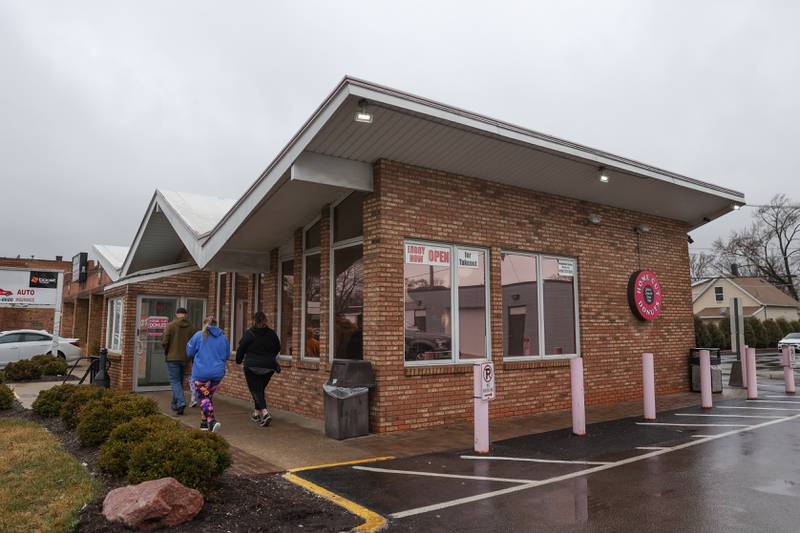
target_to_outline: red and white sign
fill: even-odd
[[[58,273],[51,271],[35,271],[19,269],[6,269],[0,268],[0,308],[9,307],[46,308],[55,309],[57,301],[61,292],[57,285]]]
[[[475,374],[475,384],[474,397],[483,400],[494,400],[496,396],[495,385],[495,376],[493,363],[488,361],[474,364]]]
[[[414,264],[436,266],[450,266],[451,257],[451,249],[448,247],[420,244],[408,243],[405,246],[405,262],[409,264]]]
[[[142,321],[142,329],[147,330],[147,336],[161,336],[169,321],[169,317],[159,316],[151,316],[147,317],[144,317]]]
[[[629,304],[634,315],[641,320],[646,321],[650,321],[655,319],[662,313],[663,303],[662,286],[654,272],[649,270],[642,270],[633,273],[629,279],[628,288],[628,294]]]

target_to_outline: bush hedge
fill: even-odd
[[[0,410],[6,410],[11,409],[12,405],[15,398],[13,391],[6,385],[0,383]]]
[[[159,412],[157,403],[152,399],[133,394],[112,394],[102,396],[89,402],[80,410],[77,427],[77,435],[81,445],[88,446],[99,445],[106,441],[114,428],[137,417],[153,415]]]
[[[10,362],[6,365],[5,370],[6,379],[9,381],[31,381],[41,378],[42,372],[40,365],[30,360],[19,360],[21,361]]]
[[[147,416],[138,417],[116,426],[111,432],[107,440],[100,448],[98,464],[101,470],[117,477],[126,477],[128,473],[128,464],[131,452],[136,446],[143,442],[156,432],[165,431],[181,431],[180,424],[166,416],[159,414]]]
[[[80,386],[72,384],[62,384],[48,389],[42,390],[38,395],[32,406],[33,411],[40,416],[47,418],[58,416],[62,407],[72,394],[78,390]]]
[[[65,360],[51,355],[44,354],[31,357],[31,361],[38,365],[43,375],[61,376],[66,374],[68,366]]]
[[[93,400],[106,396],[115,396],[125,394],[115,389],[106,389],[93,386],[82,386],[66,399],[59,412],[59,414],[68,429],[75,429],[78,424],[81,411],[84,408]]]

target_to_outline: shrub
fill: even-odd
[[[716,348],[720,348],[723,341],[721,333],[715,322],[709,322],[706,326],[710,345],[706,347]]]
[[[790,322],[790,332],[800,332],[800,320],[795,320]]]
[[[785,337],[788,334],[792,332],[791,325],[789,321],[784,318],[776,318],[776,323],[781,332],[781,338]]]
[[[38,365],[43,375],[47,375],[58,376],[66,374],[68,366],[65,360],[51,355],[44,354],[31,357],[31,361]]]
[[[232,459],[229,444],[224,438],[214,433],[208,432],[204,432],[198,429],[184,429],[188,431],[192,439],[201,446],[206,446],[214,451],[216,458],[216,468],[210,472],[215,476],[220,476],[232,463]]]
[[[128,465],[128,481],[133,484],[165,477],[173,477],[186,486],[205,492],[208,488],[208,477],[219,470],[218,457],[214,448],[205,441],[196,438],[188,431],[161,431],[153,434],[143,442],[133,448]]]
[[[85,407],[81,409],[78,418],[77,435],[82,446],[99,445],[106,441],[113,429],[119,425],[135,418],[159,413],[157,403],[152,399],[133,394],[118,395],[113,394],[103,396],[89,402]]]
[[[6,377],[5,372],[4,370],[0,370],[0,384],[4,383],[6,381]]]
[[[723,319],[719,321],[719,327],[720,333],[722,337],[722,342],[720,346],[721,349],[731,349],[731,336],[730,321],[727,319]]]
[[[759,348],[763,348],[768,346],[767,341],[767,335],[763,323],[759,319],[751,317],[747,319],[750,323],[753,334],[753,338],[752,342],[747,342],[748,346]]]
[[[11,362],[6,365],[5,370],[6,378],[10,381],[29,381],[39,379],[41,376],[41,369],[39,365],[30,360],[19,360],[21,361]]]
[[[33,412],[41,416],[47,418],[58,416],[62,407],[66,401],[75,391],[79,389],[79,385],[67,384],[63,384],[41,391],[32,405]]]
[[[80,386],[70,397],[66,399],[59,413],[65,424],[68,429],[73,429],[77,426],[81,410],[91,401],[107,395],[121,394],[113,389],[106,389],[93,386]]]
[[[709,347],[710,341],[707,328],[705,322],[697,317],[696,316],[694,320],[695,338],[695,345],[702,348]]]
[[[775,320],[771,319],[768,319],[763,322],[764,330],[765,328],[766,346],[764,347],[776,347],[779,341],[783,338],[783,334],[781,328]]]
[[[12,405],[15,398],[13,391],[6,385],[0,383],[0,410],[6,410],[11,409]]]
[[[137,417],[127,422],[120,424],[112,430],[107,440],[100,448],[98,464],[101,470],[117,477],[127,477],[131,451],[139,444],[150,438],[155,433],[165,431],[183,431],[177,422],[164,415],[158,414],[142,417]]]

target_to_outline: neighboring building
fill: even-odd
[[[65,336],[79,339],[82,355],[96,355],[100,347],[100,341],[102,329],[103,305],[103,294],[104,288],[118,273],[114,270],[109,270],[100,263],[89,259],[85,264],[86,268],[83,281],[77,280],[73,281],[72,272],[65,276],[65,283],[62,310],[62,323],[61,334]],[[71,327],[64,327],[66,323]]]
[[[377,382],[370,399],[370,427],[377,433],[468,421],[472,414],[472,363],[489,359],[496,365],[497,397],[490,409],[493,419],[570,408],[570,358],[583,357],[587,405],[641,398],[641,352],[655,352],[657,392],[663,394],[687,390],[686,356],[694,341],[687,233],[745,203],[741,193],[371,83],[346,77],[250,188],[237,202],[178,193],[156,192],[121,269],[119,280],[105,288],[106,309],[110,309],[104,344],[116,343],[114,385],[139,390],[161,383],[152,374],[162,358],[157,347],[147,348],[177,303],[203,299],[208,313],[215,314],[235,345],[255,309],[264,310],[283,341],[282,373],[270,382],[270,405],[322,419],[323,387],[334,359],[364,359],[372,362]],[[638,320],[629,301],[629,282],[642,269],[654,271],[660,280],[638,296],[637,305],[656,305],[657,320]],[[239,368],[231,363],[222,393],[248,399]]]
[[[54,309],[14,307],[16,308],[0,307],[0,331],[19,329],[29,329],[44,330],[52,333],[54,318]],[[30,258],[10,258],[0,257],[0,267],[9,267],[17,269],[46,270],[60,270],[64,272],[65,286],[72,269],[72,262],[64,261],[60,255],[53,260]],[[60,331],[62,335],[72,331],[72,314],[63,313]]]
[[[784,318],[789,321],[800,319],[800,303],[763,278],[753,277],[736,277],[720,276],[700,281],[692,285],[693,309],[695,316],[704,320],[717,320],[729,317],[729,309],[733,298],[740,298],[745,318],[754,317],[760,320]]]

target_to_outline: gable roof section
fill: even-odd
[[[217,224],[222,216],[233,204],[234,200],[191,193],[156,190],[151,200],[121,269],[121,277],[125,277],[137,272],[177,264],[184,264],[188,261],[198,264],[201,252],[200,239]]]
[[[796,308],[800,307],[800,302],[799,302],[783,292],[775,286],[762,278],[756,277],[740,277],[718,276],[707,281],[707,286],[693,297],[693,302],[696,302],[703,294],[716,285],[719,280],[725,280],[738,288],[763,306],[780,307],[791,307]]]
[[[92,247],[99,262],[105,272],[113,282],[117,281],[120,276],[120,272],[126,257],[130,249],[128,246],[108,245],[94,244]]]
[[[537,190],[684,220],[692,229],[725,214],[745,201],[742,193],[612,154],[356,78],[345,77],[258,178],[202,241],[202,251],[197,264],[202,268],[218,254],[233,235],[290,177],[291,166],[305,151],[343,159],[370,163],[382,158],[518,185]],[[376,118],[366,129],[354,130],[352,114],[363,98]],[[600,185],[597,176],[601,166],[612,174],[612,184]],[[681,201],[671,201],[658,193],[665,191],[680,196]],[[563,178],[566,166],[571,173],[569,180]],[[465,153],[454,153],[456,147]]]

